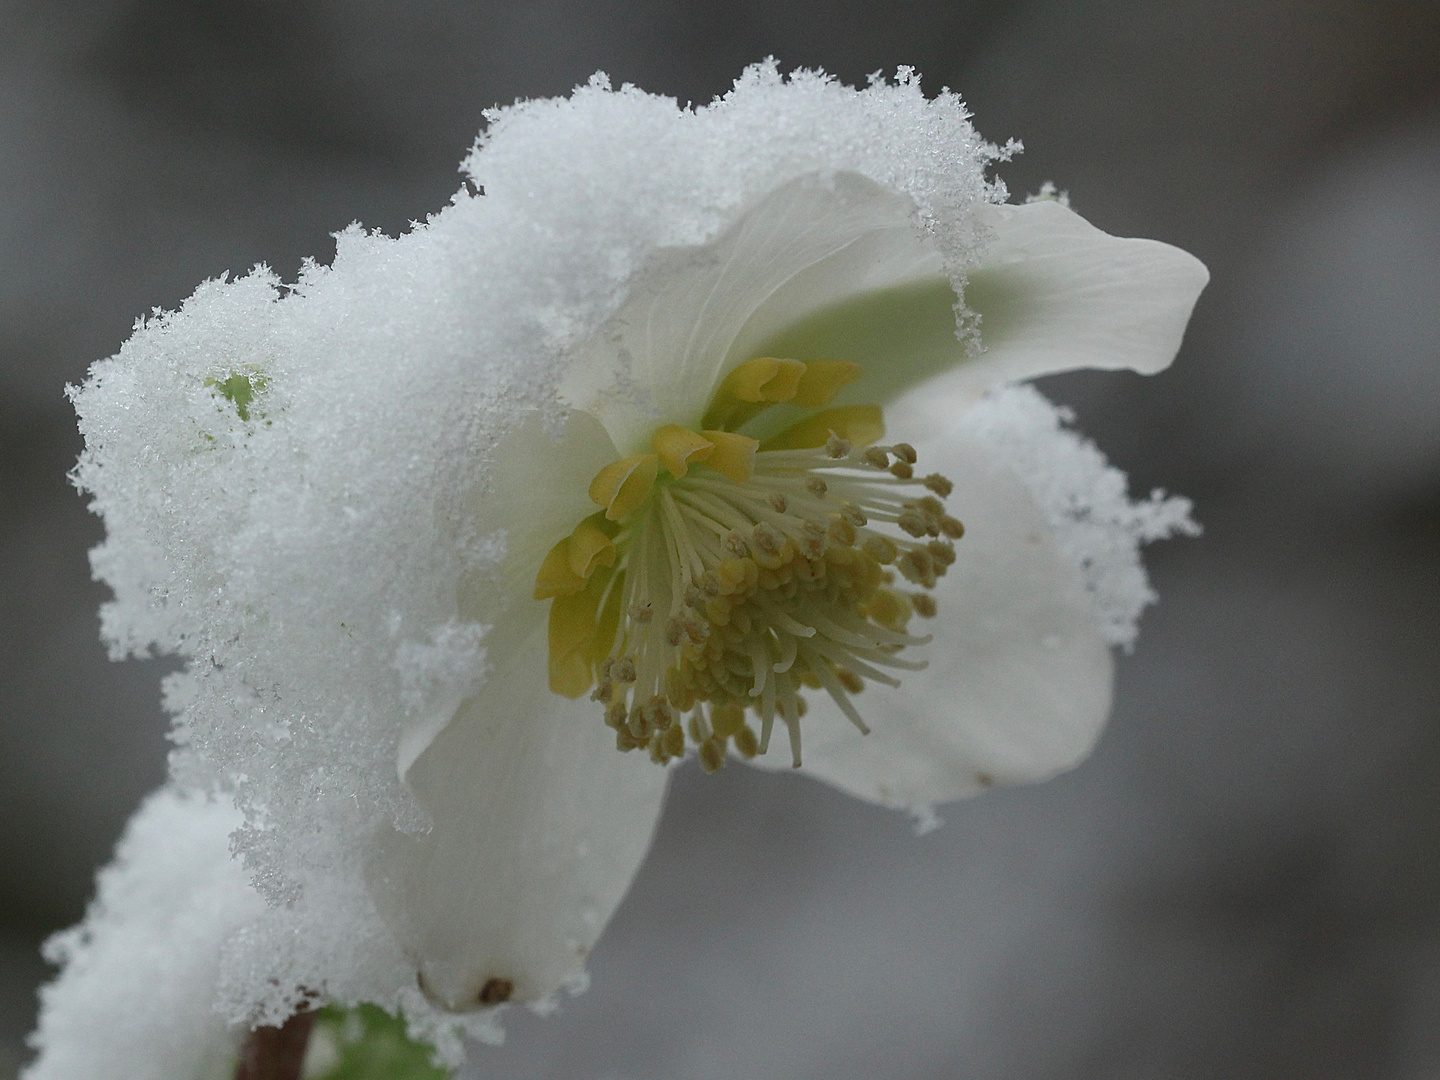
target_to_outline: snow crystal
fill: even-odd
[[[232,796],[241,816],[224,824],[267,906],[218,942],[219,921],[189,953],[197,967],[215,962],[190,988],[214,985],[223,1018],[239,1022],[278,1021],[306,993],[406,1007],[413,1022],[434,1034],[442,1029],[415,992],[414,971],[380,920],[364,886],[364,852],[376,829],[424,827],[396,772],[402,733],[474,686],[484,669],[477,628],[457,624],[456,589],[463,576],[493,568],[504,543],[476,533],[463,508],[488,481],[488,454],[527,408],[554,411],[562,351],[603,325],[658,247],[709,241],[768,190],[807,172],[853,170],[908,195],[953,274],[963,273],[977,245],[972,207],[1005,195],[983,172],[1003,152],[980,141],[954,94],[927,99],[911,72],[856,92],[814,72],[782,78],[772,62],[748,69],[731,94],[700,110],[597,78],[570,97],[497,109],[464,167],[483,194],[461,189],[446,209],[394,240],[353,226],[339,234],[332,266],[309,263],[289,286],[266,269],[203,284],[177,313],[156,313],[72,395],[87,445],[75,478],[106,522],[107,539],[93,554],[94,570],[116,593],[103,612],[103,632],[114,654],[177,653],[189,662],[166,686],[176,725],[172,773],[179,782]],[[69,990],[104,958],[80,959],[99,923],[57,948],[74,958],[51,997],[41,1038],[59,1052],[56,1032],[79,1017]],[[141,874],[138,841],[128,841],[101,892]],[[163,823],[154,802],[134,835]],[[106,993],[141,982],[116,975]],[[183,1007],[208,1011],[204,992]]]
[[[1153,490],[1148,499],[1133,502],[1128,496],[1126,474],[1111,466],[1093,443],[1064,426],[1074,420],[1071,411],[1053,406],[1035,388],[1025,385],[998,389],[965,415],[959,425],[963,431],[994,449],[1022,479],[1048,522],[1061,552],[1078,566],[1094,604],[1101,629],[1110,643],[1130,650],[1137,638],[1139,615],[1158,598],[1150,586],[1139,554],[1140,545],[1176,535],[1198,536],[1200,529],[1190,517],[1191,501]]]
[[[1027,195],[1025,200],[1026,204],[1032,204],[1037,202],[1050,201],[1056,202],[1067,208],[1071,207],[1069,191],[1059,189],[1053,181],[1048,180],[1043,182],[1038,192]]]

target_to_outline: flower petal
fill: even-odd
[[[593,702],[569,700],[548,691],[547,602],[533,600],[534,577],[547,549],[595,510],[586,493],[593,474],[616,455],[613,443],[594,417],[572,412],[557,437],[547,433],[538,416],[527,417],[495,449],[494,485],[467,501],[481,534],[504,533],[506,551],[498,567],[473,574],[460,584],[459,609],[464,619],[490,624],[484,640],[488,672],[480,692],[462,702],[439,703],[404,735],[398,757],[401,775],[434,824],[427,834],[412,837],[387,828],[377,835],[366,876],[379,911],[421,970],[422,985],[438,1003],[460,1011],[512,998],[530,1000],[547,996],[574,975],[618,903],[646,850],[663,799],[665,773],[642,756],[618,754]]]
[[[954,408],[955,397],[972,403],[992,387],[1077,368],[1127,369],[1150,375],[1166,368],[1177,353],[1194,304],[1210,277],[1204,265],[1188,252],[1157,241],[1109,236],[1057,202],[1045,200],[1018,206],[984,206],[978,212],[995,234],[978,267],[969,273],[965,288],[965,304],[980,317],[981,356],[911,388],[887,404],[887,415],[897,426],[935,432],[951,429],[961,409]]]
[[[381,914],[418,965],[422,987],[441,1005],[459,1012],[509,999],[534,1000],[548,996],[575,975],[622,897],[647,849],[662,803],[667,773],[640,754],[618,754],[593,702],[568,700],[547,690],[546,604],[530,601],[508,613],[487,638],[490,672],[482,691],[467,700],[408,770],[405,780],[434,823],[427,835],[409,836],[387,828],[377,838],[367,877]]]
[[[912,621],[911,632],[934,634],[932,643],[914,652],[929,659],[928,669],[904,677],[900,688],[870,687],[856,703],[872,729],[862,737],[823,694],[810,695],[811,709],[803,722],[803,770],[853,795],[890,806],[916,808],[973,794],[992,784],[1041,780],[1074,765],[1090,750],[1109,713],[1113,662],[1077,568],[1060,557],[1040,512],[1019,480],[980,443],[953,438],[917,446],[921,463],[950,477],[955,485],[947,506],[966,524],[966,535],[956,543],[956,561],[934,592],[940,611],[936,619]],[[782,744],[754,762],[769,768],[787,767],[789,756]]]
[[[913,223],[914,202],[855,173],[808,174],[775,189],[709,245],[661,249],[631,284],[630,297],[604,329],[574,353],[561,393],[572,406],[598,415],[623,453],[645,450],[657,417],[695,427],[720,377],[737,362],[758,354],[753,347],[802,314],[855,293],[916,277],[919,263],[932,275],[939,266],[938,256],[923,245]],[[776,303],[765,303],[805,270],[850,249],[854,249],[820,278],[804,280]]]
[[[975,212],[993,235],[965,286],[965,305],[979,316],[980,353],[956,334],[956,295],[933,253],[926,260],[922,240],[897,230],[882,237],[895,254],[885,263],[892,275],[882,288],[843,290],[850,279],[847,251],[807,270],[777,295],[771,307],[791,292],[799,294],[784,306],[798,317],[754,344],[755,352],[804,360],[823,357],[862,364],[864,375],[841,391],[836,403],[882,403],[892,432],[948,431],[969,405],[994,386],[1076,368],[1128,368],[1148,374],[1165,368],[1178,350],[1189,314],[1209,275],[1202,263],[1184,251],[1156,241],[1110,237],[1058,203],[1045,201],[1019,206],[978,205]],[[834,276],[833,302],[805,310],[798,295],[820,293],[815,281]],[[762,438],[794,418],[786,409],[770,411],[755,433]],[[916,254],[907,264],[896,256],[908,244]]]

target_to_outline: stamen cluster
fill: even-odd
[[[537,596],[551,595],[551,686],[573,697],[591,688],[621,751],[644,749],[660,765],[684,754],[688,738],[706,772],[720,768],[730,747],[746,758],[766,752],[777,716],[787,729],[794,765],[800,765],[804,690],[824,690],[862,733],[869,731],[852,698],[870,681],[898,687],[891,670],[921,670],[926,663],[900,657],[902,649],[931,640],[905,632],[911,616],[934,617],[937,607],[929,591],[955,560],[953,544],[964,529],[943,507],[953,485],[941,475],[915,476],[916,452],[907,443],[857,448],[842,434],[871,439],[880,432],[878,409],[820,411],[765,444],[722,429],[695,432],[670,424],[656,432],[652,453],[612,463],[597,475],[590,496],[607,510],[586,520],[551,552],[537,579]]]

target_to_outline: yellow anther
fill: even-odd
[[[589,579],[599,566],[612,566],[616,558],[616,550],[610,537],[595,521],[593,517],[581,522],[568,539],[568,567],[582,582]]]
[[[840,515],[832,515],[825,533],[827,540],[843,545],[853,545],[856,540],[856,531],[854,526]]]
[[[712,738],[704,741],[699,745],[697,754],[702,770],[708,774],[718,771],[725,763],[725,755],[724,744],[720,740]]]
[[[822,360],[805,361],[805,371],[799,382],[793,397],[794,404],[807,408],[819,408],[829,405],[841,388],[859,378],[862,372],[860,365],[848,361]]]
[[[760,444],[756,439],[730,432],[714,430],[707,430],[699,433],[714,445],[714,452],[704,464],[737,484],[748,483],[754,474],[755,456]]]
[[[774,554],[780,551],[785,541],[785,536],[764,521],[755,523],[752,529],[752,535],[756,552],[763,554]]]
[[[713,626],[725,626],[728,622],[732,604],[723,596],[705,601],[705,615]]]
[[[862,545],[863,550],[882,565],[888,565],[894,562],[898,555],[898,550],[896,546],[891,540],[883,536],[875,535],[866,538]]]
[[[709,727],[698,713],[691,716],[686,728],[691,740],[698,745],[709,739]]]
[[[927,488],[943,498],[949,496],[953,490],[953,483],[945,477],[939,474],[931,474],[925,477],[923,483]]]
[[[677,479],[685,477],[690,464],[706,462],[715,452],[715,443],[696,432],[677,424],[668,424],[657,429],[652,438],[652,448],[658,457],[659,462]]]
[[[919,604],[912,605],[911,600],[902,594],[889,589],[880,588],[876,590],[867,605],[867,615],[882,626],[895,630],[903,628],[913,610],[918,610]],[[931,605],[932,615],[934,610],[933,599]],[[930,600],[928,594],[920,594]]]
[[[753,586],[758,577],[758,568],[751,558],[723,560],[715,567],[721,595],[731,595],[742,592]]]
[[[578,593],[585,588],[586,579],[571,568],[570,551],[570,537],[566,537],[552,547],[542,563],[536,577],[534,599],[541,600]]]
[[[650,705],[640,705],[632,708],[628,718],[628,729],[638,742],[647,742],[654,733],[653,714]]]
[[[928,525],[924,512],[913,506],[906,506],[898,516],[897,525],[908,534],[917,538],[928,535]]]
[[[642,504],[652,489],[658,473],[658,457],[654,454],[642,454],[612,462],[598,472],[589,487],[589,496],[592,501],[605,509],[605,517],[612,521],[621,521]]]
[[[723,739],[733,736],[744,727],[744,711],[741,707],[731,704],[713,706],[710,716],[710,724],[715,737]]]
[[[884,436],[884,427],[880,407],[872,405],[838,407],[819,411],[799,421],[764,442],[761,448],[766,451],[814,448],[824,446],[832,431],[842,439],[858,447],[869,446]]]
[[[739,533],[732,530],[723,537],[721,541],[722,550],[730,557],[736,559],[744,559],[750,555],[750,546]]]

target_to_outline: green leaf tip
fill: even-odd
[[[330,1005],[322,1009],[316,1019],[305,1061],[304,1080],[449,1080],[451,1072],[432,1063],[433,1048],[409,1038],[403,1018],[394,1017],[376,1005],[363,1004],[353,1009]]]
[[[203,385],[216,388],[223,397],[234,405],[241,420],[247,422],[250,418],[250,407],[257,393],[265,388],[267,381],[262,375],[236,372],[223,379],[207,378]]]

